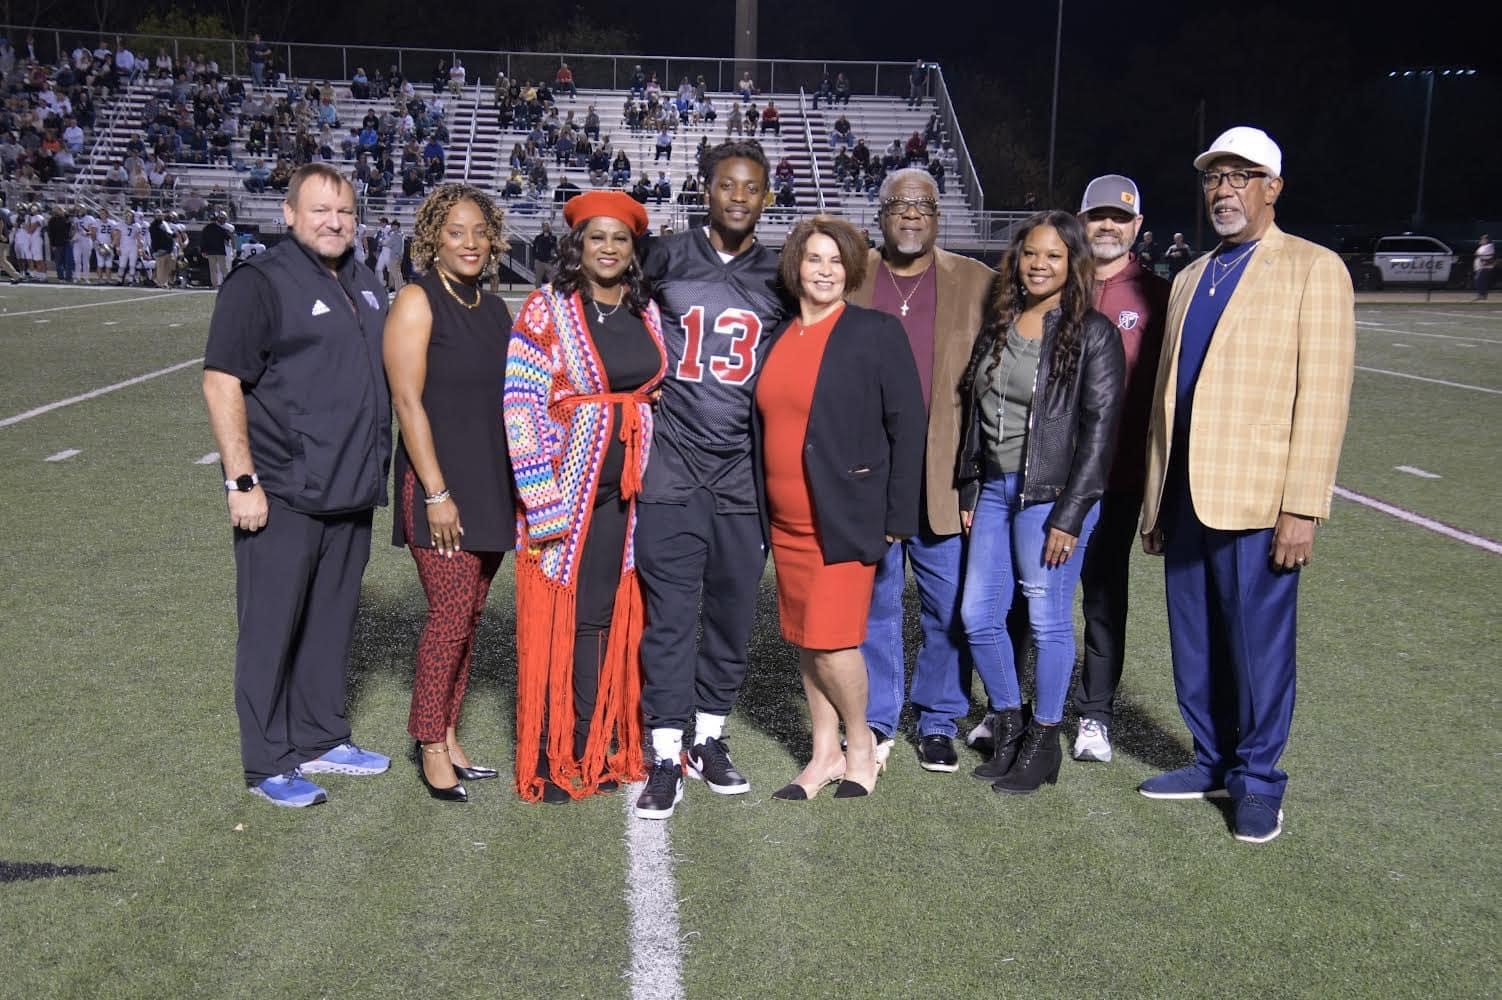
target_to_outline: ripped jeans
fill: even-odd
[[[1014,649],[1006,630],[1006,620],[1018,582],[1027,605],[1037,659],[1034,716],[1042,725],[1061,722],[1075,660],[1076,646],[1073,618],[1073,598],[1084,560],[1085,549],[1099,514],[1098,504],[1091,507],[1068,560],[1052,570],[1042,562],[1052,503],[1033,504],[1018,509],[1019,472],[984,480],[972,523],[960,613],[975,665],[985,687],[993,712],[1022,706]]]

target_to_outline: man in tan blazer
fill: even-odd
[[[994,272],[982,263],[935,247],[940,219],[937,186],[926,170],[910,168],[889,173],[879,193],[883,249],[871,250],[867,280],[849,296],[851,302],[891,313],[902,322],[913,350],[929,411],[925,461],[922,528],[918,535],[890,547],[877,572],[866,640],[860,648],[867,665],[869,685],[868,722],[876,735],[880,760],[889,756],[905,696],[902,597],[905,584],[904,558],[911,565],[917,586],[924,643],[914,666],[910,695],[917,713],[920,767],[935,772],[954,772],[959,764],[954,745],[958,719],[969,713],[969,663],[958,609],[963,547],[955,471],[962,417],[958,386],[981,323]]]
[[[1281,150],[1265,132],[1245,126],[1229,129],[1194,161],[1203,182],[1207,213],[1222,243],[1180,273],[1172,288],[1149,435],[1142,529],[1146,551],[1163,555],[1176,694],[1194,743],[1195,763],[1142,782],[1140,793],[1156,799],[1233,798],[1235,837],[1259,844],[1279,836],[1286,776],[1276,765],[1286,745],[1294,705],[1297,588],[1301,572],[1310,565],[1316,526],[1327,517],[1347,415],[1354,360],[1354,303],[1348,271],[1335,253],[1282,232],[1274,223],[1275,205],[1283,187]]]

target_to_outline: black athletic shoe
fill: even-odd
[[[929,734],[921,738],[918,751],[920,767],[928,771],[941,772],[955,772],[958,766],[958,759],[951,737],[943,734]]]
[[[718,738],[711,738],[694,746],[689,752],[687,759],[687,772],[690,777],[704,781],[713,792],[724,795],[740,794],[750,791],[749,782],[735,768],[730,758],[726,741]]]
[[[634,808],[635,817],[646,819],[666,819],[672,815],[677,804],[683,798],[683,769],[677,762],[662,758],[653,766],[643,790]]]

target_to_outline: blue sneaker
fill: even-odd
[[[385,772],[390,767],[390,759],[383,755],[361,749],[351,742],[346,742],[331,749],[318,758],[306,762],[301,765],[301,771],[308,773],[329,773],[349,775],[373,775]]]
[[[1255,844],[1266,843],[1279,836],[1282,831],[1283,812],[1280,807],[1280,802],[1260,797],[1254,794],[1249,794],[1237,801],[1235,808],[1234,835],[1236,840]]]
[[[1170,800],[1222,799],[1230,797],[1222,779],[1213,778],[1198,765],[1194,764],[1155,776],[1144,781],[1137,787],[1140,794],[1151,799]]]
[[[302,808],[327,801],[327,794],[322,788],[303,777],[299,769],[295,768],[282,774],[271,776],[248,788],[251,793],[263,798],[277,806],[295,808]]]

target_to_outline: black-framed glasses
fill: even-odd
[[[1256,170],[1230,170],[1226,171],[1205,171],[1200,174],[1200,178],[1205,191],[1212,191],[1218,188],[1224,179],[1234,189],[1245,189],[1253,178],[1264,178],[1269,176],[1268,171]]]
[[[939,213],[939,207],[936,201],[929,199],[912,199],[890,198],[882,203],[882,213],[891,216],[903,216],[911,209],[924,217],[936,217]]]

